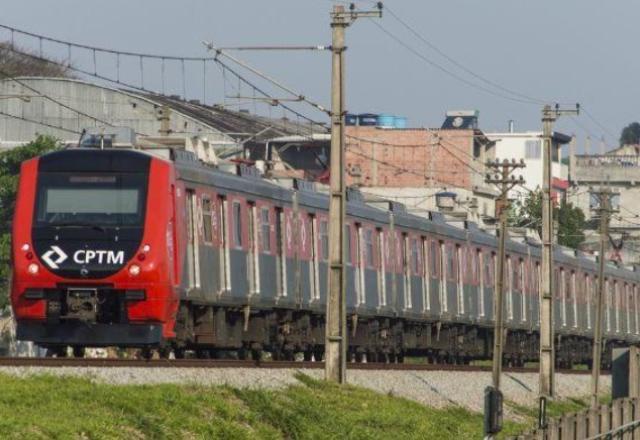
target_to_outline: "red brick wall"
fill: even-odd
[[[430,186],[430,171],[431,157],[433,151],[433,177],[435,186],[449,186],[471,189],[471,171],[465,164],[472,163],[473,149],[473,130],[443,130],[431,131],[424,129],[381,129],[374,127],[348,126],[346,130],[346,153],[345,158],[348,184],[359,184],[363,186],[402,187],[419,187]],[[441,138],[440,146],[432,146],[436,134]]]

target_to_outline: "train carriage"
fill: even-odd
[[[288,186],[263,179],[251,167],[238,163],[229,171],[203,164],[191,153],[171,148],[162,153],[119,149],[71,148],[28,161],[22,167],[14,226],[12,303],[18,323],[18,337],[49,347],[122,346],[173,348],[177,357],[192,348],[201,357],[231,350],[241,353],[271,351],[275,358],[290,357],[298,350],[308,359],[322,356],[328,273],[329,231],[328,198],[307,182],[295,180]],[[436,212],[424,218],[408,213],[399,203],[385,202],[367,203],[356,190],[348,191],[346,241],[346,299],[350,349],[355,359],[398,360],[405,354],[424,355],[435,361],[460,362],[491,358],[497,238],[468,221],[455,226]],[[596,287],[595,262],[582,254],[555,249],[554,313],[559,363],[589,362]],[[505,360],[519,364],[538,356],[540,245],[507,240],[505,276],[505,317],[509,331],[505,346]],[[609,349],[617,344],[639,341],[638,273],[607,264],[604,328]]]

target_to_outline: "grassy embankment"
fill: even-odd
[[[40,376],[24,379],[0,375],[0,438],[175,438],[278,439],[283,438],[338,439],[481,439],[482,417],[459,408],[436,410],[404,399],[350,386],[341,388],[305,377],[299,376],[300,384],[276,391],[236,389],[231,388],[166,385],[134,386],[118,386],[95,384],[83,379]],[[521,426],[508,424],[509,432],[517,431]]]
[[[236,389],[225,387],[185,386],[173,385],[117,386],[92,383],[85,379],[42,376],[21,379],[0,374],[0,438],[119,438],[134,439],[139,438],[302,439],[477,439],[482,437],[482,416],[460,408],[433,409],[408,400],[351,386],[342,388],[299,375],[300,384],[276,391]],[[504,434],[521,432],[526,425],[507,422]],[[535,413],[527,408],[513,408],[524,418],[533,420]]]

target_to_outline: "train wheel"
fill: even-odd
[[[152,359],[153,357],[153,350],[149,347],[145,347],[141,349],[140,353],[143,359],[147,360],[147,361]]]
[[[323,360],[324,350],[321,346],[317,346],[319,347],[314,348],[313,353],[314,359],[316,362],[320,362]]]
[[[158,350],[158,352],[160,359],[168,359],[170,358],[171,350],[169,346],[162,345]]]
[[[313,356],[313,352],[310,350],[308,349],[303,352],[303,357],[305,362],[309,362],[311,361]]]
[[[185,352],[186,350],[182,347],[174,347],[174,349],[173,350],[175,359],[184,359],[185,357]]]
[[[259,348],[253,348],[255,349],[251,349],[250,355],[251,353],[251,359],[255,361],[261,361],[262,359],[263,350]],[[286,357],[286,352],[285,354],[285,359]]]
[[[81,346],[73,346],[73,357],[78,358],[84,358],[85,356],[85,347]]]
[[[210,351],[207,349],[197,349],[196,352],[196,357],[199,359],[209,359],[210,357]]]
[[[355,353],[355,361],[358,363],[362,363],[364,360],[365,354],[363,351],[357,350]]]
[[[405,356],[403,352],[401,351],[399,351],[396,356],[397,363],[404,363],[405,359]]]

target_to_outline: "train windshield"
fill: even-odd
[[[38,179],[35,224],[41,226],[135,226],[142,225],[146,198],[147,175],[130,173],[89,174],[75,173],[40,173]]]

